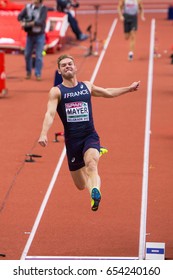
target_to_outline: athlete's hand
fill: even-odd
[[[123,15],[122,15],[119,17],[121,21],[124,21],[125,19]]]
[[[41,135],[38,141],[39,144],[43,147],[47,146],[48,142],[47,136],[45,135]]]
[[[141,20],[143,21],[147,20],[146,19],[144,15],[141,15]]]
[[[133,82],[130,86],[130,91],[129,89],[130,92],[137,91],[139,87],[140,83],[140,81],[136,82]]]

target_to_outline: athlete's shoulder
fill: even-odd
[[[59,90],[58,86],[54,86],[50,89],[49,94],[50,98],[58,98],[60,95],[60,88]]]
[[[84,81],[81,83],[83,83],[91,90],[92,85],[90,81]]]

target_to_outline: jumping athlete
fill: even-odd
[[[100,185],[100,178],[98,172],[98,164],[100,155],[108,151],[100,146],[100,140],[94,126],[92,111],[91,96],[110,98],[116,97],[126,93],[138,90],[140,82],[133,82],[130,86],[118,88],[103,88],[95,85],[88,81],[82,82],[78,82],[76,75],[77,71],[77,68],[73,57],[65,54],[60,56],[57,61],[58,67],[58,71],[62,76],[62,84],[55,86],[50,89],[47,107],[47,111],[44,118],[41,134],[38,141],[41,146],[45,147],[48,142],[47,134],[53,122],[56,112],[58,113],[64,127],[65,142],[69,168],[75,185],[80,191],[88,187],[91,199],[91,208],[94,212],[98,209],[101,198]]]

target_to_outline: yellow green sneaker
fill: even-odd
[[[105,147],[101,146],[100,149],[100,156],[104,155],[104,154],[108,153],[108,149]]]
[[[100,189],[94,188],[93,188],[91,192],[91,210],[93,211],[97,211],[99,206],[99,204],[101,200],[101,194],[99,190]]]

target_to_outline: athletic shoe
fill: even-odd
[[[100,150],[100,156],[104,155],[104,154],[108,153],[108,149],[106,147],[102,147],[101,145]]]
[[[28,72],[26,75],[26,79],[28,80],[31,79],[31,73]]]
[[[131,61],[133,60],[133,57],[134,55],[132,51],[131,50],[128,54],[128,60]]]
[[[101,194],[99,190],[100,189],[94,188],[93,187],[91,194],[91,210],[93,211],[97,211],[99,206],[99,204],[101,200]]]
[[[79,41],[83,41],[88,39],[89,36],[85,34],[82,33],[82,35],[81,33],[78,39]]]
[[[37,81],[41,81],[42,79],[40,75],[37,75],[36,78]]]

